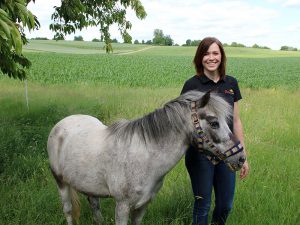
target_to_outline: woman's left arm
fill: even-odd
[[[243,128],[239,113],[239,109],[238,102],[234,102],[234,113],[233,117],[234,121],[234,128],[233,126],[234,133],[237,137],[243,146],[244,148],[245,153],[247,154],[244,142]],[[240,179],[243,179],[248,175],[249,171],[249,165],[247,160],[246,160],[241,169],[240,175]]]

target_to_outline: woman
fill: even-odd
[[[214,189],[215,195],[215,207],[213,213],[211,224],[225,225],[226,220],[232,207],[235,187],[235,172],[230,171],[223,161],[214,166],[203,153],[201,153],[192,147],[187,150],[185,161],[191,179],[192,187],[195,199],[193,213],[193,225],[208,225],[208,214],[210,209],[212,189]],[[218,39],[211,37],[207,37],[201,41],[197,49],[194,59],[194,63],[197,74],[185,82],[181,93],[196,89],[205,92],[209,90],[217,91],[233,108],[233,118],[228,124],[231,130],[239,139],[245,150],[242,125],[239,114],[238,101],[242,98],[240,92],[237,81],[233,76],[226,75],[226,56],[222,44]],[[243,166],[240,173],[240,179],[244,179],[248,175],[249,169],[247,160]]]

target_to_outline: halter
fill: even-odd
[[[238,141],[231,147],[228,150],[223,153],[215,147],[215,145],[209,140],[207,136],[204,132],[200,125],[199,117],[197,111],[197,102],[192,100],[191,105],[191,112],[192,112],[191,116],[197,135],[197,139],[196,137],[197,143],[198,151],[205,154],[208,159],[215,165],[221,161],[226,159],[242,151],[243,151],[243,147],[240,142],[241,141]],[[208,145],[211,150],[212,151],[209,151],[203,148],[203,144],[204,142]]]

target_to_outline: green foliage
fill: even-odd
[[[37,37],[35,38],[31,38],[31,40],[50,40],[46,37]]]
[[[184,46],[198,46],[201,41],[202,40],[195,40],[187,39],[186,42],[187,43],[182,45]]]
[[[234,42],[232,42],[230,46],[233,47],[247,47],[245,45],[240,43]]]
[[[153,33],[154,37],[153,40],[153,44],[158,45],[164,45],[165,43],[164,35],[163,31],[159,29],[155,29]]]
[[[265,46],[260,46],[256,44],[255,44],[251,47],[254,48],[267,49],[271,49],[269,47]]]
[[[89,26],[100,26],[101,40],[105,40],[105,47],[106,52],[113,52],[109,32],[109,28],[112,24],[117,23],[123,38],[126,43],[131,43],[131,37],[127,31],[131,27],[131,23],[126,20],[126,9],[129,7],[135,11],[138,18],[142,19],[146,17],[146,11],[139,0],[101,1],[95,0],[91,1],[76,0],[62,1],[61,7],[56,7],[52,17],[54,23],[50,25],[50,29],[56,32],[55,40],[64,40],[64,34],[70,34],[76,31]],[[10,77],[22,79],[26,79],[26,72],[25,68],[29,68],[31,64],[29,60],[22,55],[22,46],[26,44],[27,40],[23,29],[27,27],[29,31],[39,27],[39,23],[36,17],[27,9],[27,4],[32,0],[17,0],[13,1],[9,0],[7,1],[0,1],[0,68],[2,72]]]
[[[101,40],[96,38],[92,39],[92,42],[101,42]]]
[[[293,47],[287,46],[281,46],[280,50],[285,51],[298,51],[298,49]]]
[[[80,30],[89,26],[95,26],[100,27],[101,40],[105,41],[105,49],[107,53],[112,52],[113,50],[111,45],[112,41],[110,37],[109,29],[111,25],[116,24],[118,25],[120,32],[125,43],[131,43],[132,39],[128,32],[132,25],[131,22],[126,19],[126,9],[129,7],[135,11],[136,15],[140,20],[146,17],[146,13],[140,0],[134,0],[106,1],[92,0],[88,1],[82,0],[69,0],[67,1],[62,1],[61,7],[55,7],[55,11],[51,17],[54,21],[54,23],[50,25],[50,29],[56,32],[55,38],[63,37],[64,35],[74,33],[78,29]]]
[[[19,0],[14,1],[1,1],[0,4],[0,57],[1,59],[0,64],[0,68],[2,72],[10,77],[22,79],[26,78],[25,68],[29,68],[31,64],[29,60],[22,54],[22,46],[28,42],[24,33],[24,28],[26,27],[30,30],[37,28],[39,24],[36,18],[26,7],[29,1]]]
[[[191,46],[191,41],[192,43],[191,39],[187,39],[186,42],[186,46]]]
[[[115,37],[113,40],[112,38],[112,43],[118,43],[118,41]]]
[[[164,35],[162,30],[158,29],[155,29],[153,33],[154,35],[153,42],[151,42],[155,45],[161,45],[172,46],[174,42],[170,35]]]
[[[174,42],[170,35],[166,35],[165,38],[165,45],[167,46],[171,46],[175,43]]]
[[[74,41],[84,41],[82,36],[80,35],[78,36],[74,36]]]

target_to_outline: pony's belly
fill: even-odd
[[[64,179],[66,179],[68,183],[78,191],[87,195],[92,196],[110,196],[109,188],[108,187],[106,182],[104,178],[104,176],[98,174],[98,175],[90,173],[83,173],[85,174],[79,172],[75,177],[64,174]],[[71,179],[67,180],[67,177],[71,177]]]
[[[83,186],[79,184],[79,186],[75,185],[75,189],[80,192],[89,196],[102,197],[111,197],[111,195],[106,185],[103,185],[101,184],[97,186],[94,185],[90,186],[83,185],[85,186]]]

